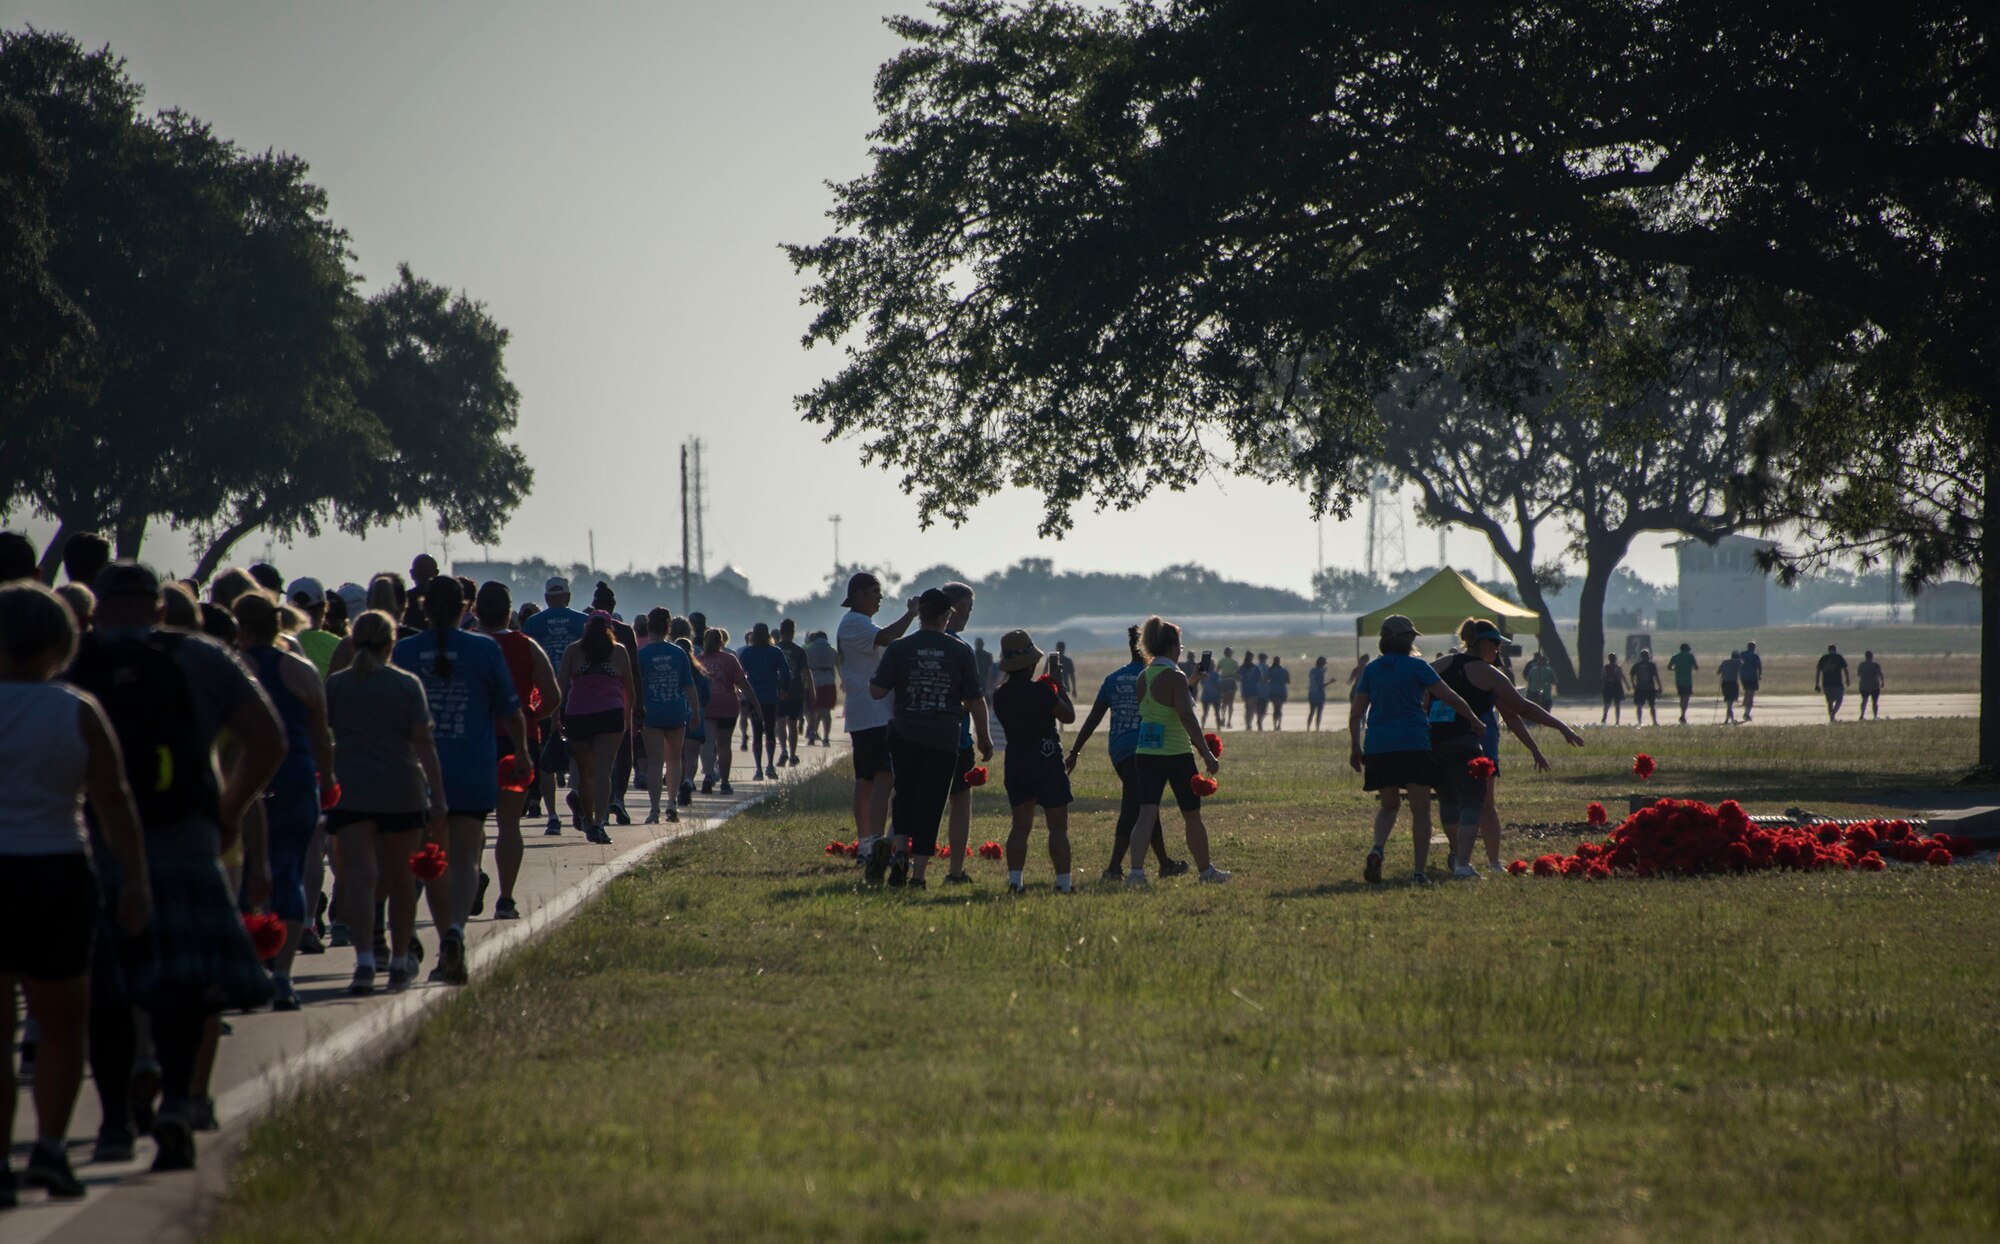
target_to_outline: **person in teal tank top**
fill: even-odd
[[[1180,628],[1156,615],[1148,619],[1141,631],[1141,648],[1150,662],[1141,673],[1139,691],[1139,727],[1137,745],[1139,819],[1132,831],[1131,842],[1144,843],[1159,820],[1162,793],[1171,785],[1185,821],[1187,841],[1202,882],[1225,883],[1231,874],[1212,865],[1208,837],[1201,815],[1201,797],[1194,789],[1197,754],[1211,776],[1219,770],[1220,762],[1203,737],[1193,703],[1189,679],[1177,666],[1182,648]],[[1127,885],[1148,885],[1143,854],[1135,851]]]

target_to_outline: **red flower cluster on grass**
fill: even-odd
[[[1216,779],[1208,775],[1197,773],[1191,780],[1191,787],[1198,796],[1207,797],[1215,795],[1220,787]]]
[[[413,874],[418,880],[426,882],[432,881],[444,875],[449,864],[444,848],[439,844],[430,842],[410,855],[410,866]]]
[[[1223,756],[1223,742],[1219,734],[1212,732],[1203,734],[1203,739],[1213,756],[1219,759]]]
[[[987,766],[975,766],[964,774],[962,779],[968,787],[976,787],[985,785],[991,775]]]
[[[827,842],[823,852],[830,857],[854,857],[858,855],[858,841],[852,842],[841,842],[837,840]]]
[[[1602,803],[1592,802],[1586,807],[1586,818],[1589,825],[1600,826],[1608,823],[1608,812]]]
[[[1634,756],[1633,771],[1641,780],[1648,780],[1657,770],[1656,761],[1647,753],[1640,753]]]
[[[1509,872],[1601,880],[1620,873],[1639,877],[1745,872],[1784,869],[1807,871],[1834,869],[1881,871],[1888,859],[1944,866],[1975,847],[1969,839],[1936,834],[1925,838],[1904,820],[1874,820],[1848,825],[1756,826],[1734,799],[1713,807],[1699,801],[1664,799],[1627,817],[1603,843],[1581,842],[1572,855],[1547,854],[1530,861],[1515,860]],[[1601,805],[1592,804],[1592,821],[1596,824]]]
[[[1497,771],[1497,766],[1491,758],[1482,755],[1473,758],[1467,762],[1467,773],[1475,779],[1483,780],[1493,776]]]
[[[259,960],[274,958],[283,948],[287,936],[283,920],[279,916],[269,913],[248,913],[243,916],[243,922]]]
[[[990,840],[983,843],[978,849],[979,857],[987,859],[999,859],[1004,858],[1004,851],[1000,843]]]

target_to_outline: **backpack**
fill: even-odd
[[[127,779],[144,826],[153,827],[196,814],[219,817],[219,802],[208,752],[199,739],[193,698],[176,656],[186,636],[157,630],[143,637],[106,641],[94,633],[84,635],[68,680],[93,695],[101,704],[122,748]]]

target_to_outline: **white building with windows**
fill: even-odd
[[[1691,538],[1669,544],[1677,556],[1679,579],[1679,630],[1732,630],[1767,626],[1771,611],[1771,593],[1776,590],[1773,578],[1758,567],[1757,554],[1772,547],[1772,542],[1731,534],[1712,545]]]

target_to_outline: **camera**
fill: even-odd
[[[1213,672],[1215,667],[1212,650],[1203,650],[1198,668],[1205,673]]]
[[[1502,653],[1509,657],[1518,657],[1523,655],[1524,650],[1522,645],[1518,643],[1506,643],[1502,645]]]

